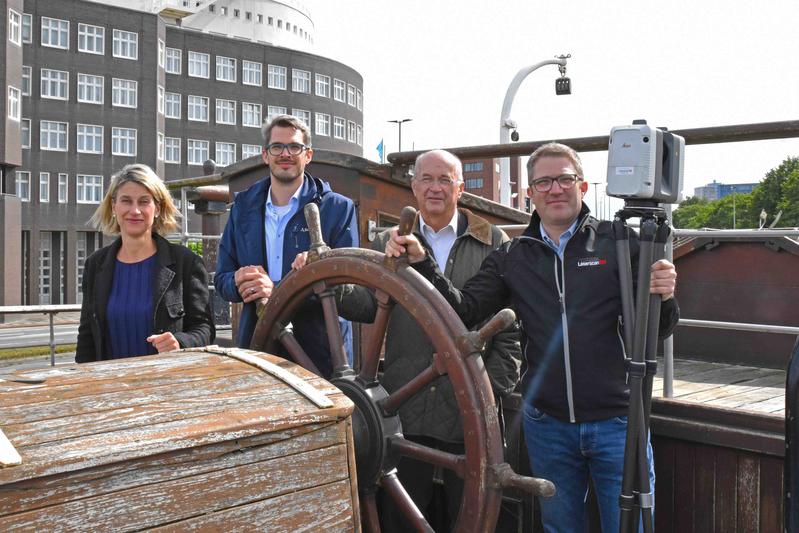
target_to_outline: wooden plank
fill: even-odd
[[[784,418],[785,414],[785,400],[784,389],[781,394],[770,397],[763,400],[745,404],[741,408],[753,411],[773,414]]]
[[[21,464],[21,458],[15,447],[6,436],[4,432],[0,428],[0,468],[13,466]]]
[[[104,465],[94,468],[0,486],[0,516],[21,512],[83,498],[90,498],[149,484],[155,484],[179,477],[201,475],[211,471],[246,465],[274,458],[337,445],[345,441],[341,424],[328,423],[324,425],[308,425],[242,439],[229,441],[201,448],[179,450],[173,453],[150,456],[135,460]]]
[[[98,466],[110,462],[125,461],[184,448],[203,446],[233,439],[249,437],[262,433],[278,431],[294,426],[313,423],[330,422],[346,418],[352,411],[352,402],[342,395],[333,398],[337,406],[333,409],[296,412],[291,406],[279,405],[243,405],[227,411],[223,417],[217,413],[148,426],[129,428],[111,433],[86,435],[76,438],[25,447],[20,450],[24,464],[10,469],[0,469],[0,484]]]
[[[715,454],[715,484],[714,517],[715,533],[721,533],[735,532],[737,527],[737,485],[738,453],[733,450],[718,448]]]
[[[772,458],[762,457],[760,465],[760,531],[764,533],[783,531],[783,495],[782,491],[783,467],[783,462]]]
[[[666,438],[652,438],[653,454],[656,472],[655,495],[656,500],[655,511],[655,531],[662,532],[674,532],[675,498],[675,445],[676,441]]]
[[[340,481],[218,512],[212,513],[150,530],[159,533],[171,533],[203,531],[223,531],[227,533],[248,533],[254,531],[312,533],[323,531],[333,531],[340,532],[359,531],[358,514],[354,512],[349,497],[350,485],[345,481]]]
[[[681,395],[679,399],[692,402],[702,403],[732,396],[752,394],[752,392],[762,388],[779,388],[781,384],[784,391],[785,373],[780,371],[773,371],[772,373],[753,379],[746,379],[746,380],[723,385],[715,389],[693,393],[686,395]]]
[[[737,500],[737,511],[736,509],[738,531],[744,533],[760,531],[760,461],[758,457],[748,454],[742,454],[739,458],[738,471]]]
[[[338,445],[313,451],[281,457],[257,463],[179,478],[156,484],[142,486],[102,496],[74,501],[0,518],[0,531],[52,530],[65,531],[131,531],[144,529],[293,492],[307,488],[343,480],[349,483],[345,445]]]
[[[693,393],[717,388],[734,381],[739,381],[747,379],[760,377],[774,373],[771,369],[753,369],[745,374],[739,367],[728,367],[718,369],[700,374],[695,377],[685,381],[679,381],[675,380],[674,387],[674,398],[682,398]]]
[[[714,531],[714,520],[715,516],[714,507],[715,481],[715,450],[709,446],[697,445],[695,452],[695,480],[694,516],[694,527],[696,532],[709,532]]]
[[[676,440],[675,447],[675,511],[673,533],[692,533],[700,530],[695,530],[693,516],[695,505],[695,487],[694,478],[695,456],[695,445]]]

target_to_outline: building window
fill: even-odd
[[[236,59],[222,56],[216,56],[216,79],[220,81],[235,82],[236,80]]]
[[[28,66],[22,66],[22,83],[21,92],[23,96],[30,96],[31,92],[32,67]]]
[[[268,88],[286,90],[287,74],[287,68],[282,66],[272,65],[268,65]]]
[[[356,96],[357,108],[360,111],[362,111],[363,105],[363,94],[362,92],[359,88],[356,92]]]
[[[208,122],[208,113],[209,99],[206,97],[192,95],[188,95],[187,99],[188,111],[188,120],[195,121]]]
[[[317,96],[328,98],[330,97],[330,77],[325,75],[317,74],[315,76],[315,92]]]
[[[103,154],[103,133],[104,127],[100,125],[77,124],[77,153],[84,153]]]
[[[334,79],[334,100],[341,102],[345,102],[346,84],[343,80]]]
[[[58,173],[58,203],[68,203],[68,175],[65,173]]]
[[[98,76],[78,73],[78,91],[77,98],[78,102],[99,104],[103,104],[104,100],[104,79],[102,76]]]
[[[166,118],[177,119],[181,119],[181,101],[182,95],[178,93],[165,92],[165,106],[164,113]]]
[[[306,110],[298,109],[294,108],[296,109],[292,109],[292,115],[298,119],[306,125],[310,130],[311,126],[311,112]]]
[[[22,41],[21,34],[22,18],[21,14],[9,8],[8,13],[8,37],[9,41],[21,47]]]
[[[246,12],[245,13],[245,19],[249,21],[253,20],[252,19],[252,13],[248,11]]]
[[[76,302],[82,303],[83,294],[82,293],[82,282],[86,258],[88,254],[87,239],[87,232],[77,232],[76,251],[76,266],[75,270],[76,276]]]
[[[23,13],[22,18],[21,36],[22,42],[28,44],[32,43],[32,14]]]
[[[30,201],[30,172],[24,171],[16,171],[16,196],[22,201],[26,202]]]
[[[81,52],[103,55],[104,53],[104,34],[105,30],[103,27],[78,23],[78,50]]]
[[[333,128],[333,134],[334,138],[339,139],[345,139],[346,119],[339,117],[334,117]]]
[[[69,76],[68,72],[48,69],[41,69],[40,81],[41,97],[55,99],[64,100],[68,100],[68,80]]]
[[[209,70],[210,58],[209,54],[189,51],[188,54],[188,74],[190,77],[209,78]]]
[[[243,78],[242,83],[245,85],[262,86],[262,63],[258,62],[243,60],[242,67],[243,65]]]
[[[232,100],[216,99],[216,124],[225,124],[236,125],[236,102]]]
[[[348,141],[354,143],[356,142],[357,138],[357,132],[356,123],[352,121],[348,121]]]
[[[39,199],[40,203],[49,203],[50,193],[49,189],[50,183],[50,172],[40,172],[39,177]]]
[[[157,49],[158,59],[158,66],[164,69],[165,65],[165,43],[162,39],[158,39]]]
[[[263,24],[264,20],[263,14],[257,14],[257,20],[259,24]]]
[[[330,136],[330,115],[316,112],[315,117],[315,134],[325,136]]]
[[[260,145],[242,144],[242,159],[246,159],[254,156],[258,156],[262,153],[262,149]]]
[[[473,162],[469,163],[463,163],[463,172],[482,172],[484,168],[483,162]]]
[[[228,166],[236,162],[235,155],[235,143],[217,142],[215,146],[215,162],[221,166]]]
[[[42,17],[41,20],[41,46],[64,49],[68,49],[69,45],[69,22],[64,20]]]
[[[182,50],[174,48],[166,48],[165,55],[165,73],[181,75],[182,69]]]
[[[165,101],[164,103],[165,96],[165,92],[163,86],[157,86],[157,112],[163,115],[165,110]]]
[[[40,123],[40,149],[51,151],[67,151],[67,132],[68,124],[64,122],[49,121],[43,120]]]
[[[112,105],[116,107],[120,107],[137,108],[137,82],[132,80],[116,79],[115,77],[112,81]]]
[[[51,304],[51,298],[52,264],[52,233],[48,231],[40,231],[39,268],[39,304]]]
[[[114,29],[113,32],[113,56],[115,57],[134,60],[138,59],[138,33]]]
[[[129,156],[136,156],[137,150],[137,133],[136,129],[126,128],[120,128],[114,127],[112,130],[112,155]]]
[[[273,26],[274,26],[274,18],[270,16],[267,20],[268,25]]]
[[[187,139],[187,160],[189,165],[202,165],[209,157],[209,142],[204,140],[199,140]]]
[[[21,91],[14,87],[8,85],[8,118],[15,121],[21,121]]]
[[[287,114],[287,108],[280,106],[267,106],[267,122],[271,122],[276,116],[283,115]]]
[[[176,137],[164,137],[164,163],[175,163],[179,164],[181,161],[180,153],[181,145],[181,139]]]
[[[21,119],[21,147],[29,150],[31,143],[31,119]]]
[[[261,104],[242,102],[242,125],[249,127],[261,127],[262,106]]]
[[[157,132],[157,159],[163,161],[164,157],[164,137],[163,133]]]
[[[292,91],[309,94],[311,89],[311,72],[303,70],[292,69]]]
[[[465,188],[470,189],[479,189],[483,188],[483,178],[471,178],[465,180]]]
[[[240,11],[239,9],[235,9],[234,8],[233,13],[234,18],[240,18]]]
[[[356,88],[352,85],[347,84],[347,99],[348,105],[353,106],[351,107],[356,107]]]
[[[362,127],[361,125],[357,125],[357,134],[356,141],[359,146],[362,146]]]
[[[84,204],[99,204],[103,196],[103,177],[100,175],[86,175],[78,174],[76,177],[76,202]]]

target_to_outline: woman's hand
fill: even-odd
[[[146,338],[146,341],[152,344],[156,349],[158,353],[168,352],[180,349],[179,343],[171,332],[166,332],[158,335],[152,335]]]

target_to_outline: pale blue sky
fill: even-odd
[[[488,3],[471,0],[305,0],[315,21],[317,53],[345,62],[364,76],[364,157],[377,160],[376,145],[384,138],[389,152],[397,151],[397,127],[389,119],[414,118],[402,127],[404,150],[499,143],[499,116],[506,89],[518,69],[562,53],[572,53],[567,72],[573,83],[572,96],[554,95],[555,65],[541,68],[526,79],[517,95],[511,116],[517,121],[522,141],[608,134],[611,128],[639,118],[674,129],[799,119],[799,30],[799,3],[795,0],[754,2],[737,0],[652,2],[643,0],[546,2],[514,0]],[[690,196],[694,187],[716,180],[732,183],[757,181],[789,155],[799,155],[799,139],[687,147],[684,190]],[[605,181],[606,152],[584,155],[587,181]]]

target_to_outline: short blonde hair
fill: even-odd
[[[168,234],[177,228],[180,213],[175,206],[171,195],[163,181],[149,166],[139,163],[127,165],[111,177],[111,182],[104,198],[90,220],[90,224],[97,229],[107,234],[116,235],[120,233],[120,228],[113,211],[113,205],[116,200],[116,194],[120,187],[129,182],[135,183],[142,186],[150,193],[158,208],[159,214],[154,222],[152,231],[160,235]]]
[[[528,184],[532,183],[534,167],[538,160],[545,157],[565,157],[570,160],[575,170],[580,178],[584,177],[581,161],[578,153],[570,147],[560,143],[552,142],[540,146],[532,153],[527,163],[528,179]]]

